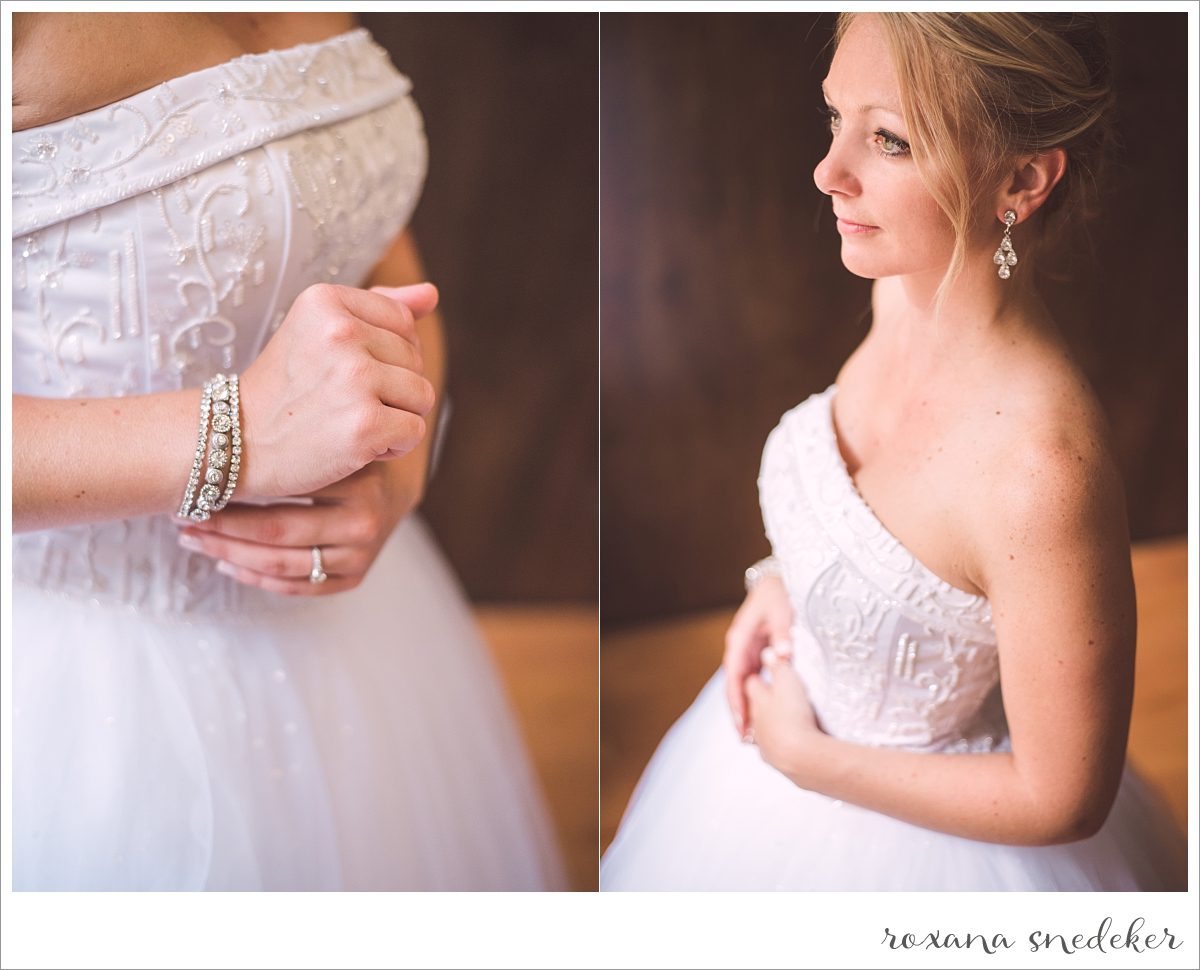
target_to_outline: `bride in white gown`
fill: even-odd
[[[830,387],[786,413],[765,444],[759,498],[774,556],[747,573],[748,594],[728,633],[724,666],[670,731],[644,773],[601,868],[601,889],[996,890],[1185,890],[1184,838],[1153,794],[1124,760],[1132,692],[1135,616],[1123,493],[1098,405],[1031,284],[1038,224],[1072,210],[1086,192],[1111,97],[1105,52],[1087,15],[843,14],[825,92],[833,138],[814,180],[832,200],[847,269],[874,280],[873,329]]]
[[[13,884],[15,889],[563,889],[564,876],[544,807],[494,670],[458,584],[412,509],[421,495],[432,448],[424,423],[443,368],[432,288],[357,290],[421,278],[405,228],[425,178],[426,142],[408,82],[366,32],[341,15],[84,15],[17,15],[14,63],[13,234],[14,535],[13,552]],[[224,371],[240,373],[246,458],[234,504],[186,530],[174,519],[192,459],[201,383]],[[322,551],[325,583],[310,582],[314,545]],[[128,78],[106,58],[112,48],[141,55],[120,59]],[[312,501],[264,507],[269,500],[301,494]]]

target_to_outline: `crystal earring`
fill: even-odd
[[[998,267],[998,274],[1001,279],[1008,279],[1011,274],[1011,267],[1017,264],[1018,258],[1013,248],[1011,238],[1011,228],[1017,220],[1017,213],[1010,209],[1005,211],[1004,218],[1005,227],[1000,246],[994,254],[993,261]]]

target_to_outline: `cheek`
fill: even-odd
[[[876,278],[942,270],[948,265],[954,246],[954,233],[951,224],[914,171],[907,167],[902,171],[889,168],[875,171],[875,177],[868,185],[864,179],[861,210],[882,227],[882,232],[843,236],[841,253],[844,266],[854,274],[867,278]],[[885,165],[909,164],[888,161]]]
[[[906,184],[895,186],[878,212],[872,211],[886,231],[875,236],[859,239],[848,237],[842,251],[848,268],[863,275],[875,277],[927,272],[944,268],[952,256],[954,244],[954,233],[950,222],[923,185],[906,180]]]
[[[910,199],[896,235],[902,239],[905,247],[915,256],[920,256],[925,260],[948,261],[953,251],[954,243],[954,232],[951,223],[930,195],[924,192]]]

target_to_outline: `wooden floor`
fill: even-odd
[[[732,617],[732,610],[722,610],[604,634],[602,655],[601,726],[601,845],[608,846],[633,788],[664,732],[685,710],[720,663],[725,632]],[[1134,707],[1129,746],[1129,757],[1165,797],[1176,818],[1186,828],[1187,802],[1187,571],[1185,538],[1139,544],[1133,551],[1139,625]]]
[[[476,617],[497,661],[553,815],[574,890],[598,889],[598,622],[595,604],[540,606],[493,606],[477,608]]]
[[[1128,750],[1131,760],[1153,781],[1186,831],[1187,821],[1187,696],[1189,683],[1187,653],[1187,562],[1186,539],[1181,537],[1136,545],[1134,567],[1138,607],[1138,644],[1133,713]]]
[[[596,609],[591,604],[572,606],[495,606],[478,609],[477,616],[499,665],[546,792],[575,889],[594,890],[597,886],[597,846],[609,843],[635,783],[661,737],[719,665],[724,634],[732,611],[722,610],[606,634],[602,653],[603,685],[598,684]],[[1139,640],[1130,757],[1164,795],[1177,818],[1186,826],[1187,774],[1186,545],[1182,539],[1138,545],[1134,558],[1139,617]],[[597,715],[601,717],[597,758]]]

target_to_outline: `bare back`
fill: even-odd
[[[13,129],[20,130],[47,124],[121,100],[156,84],[248,54],[318,41],[354,28],[353,15],[337,13],[220,14],[184,13],[14,13],[13,18]]]

